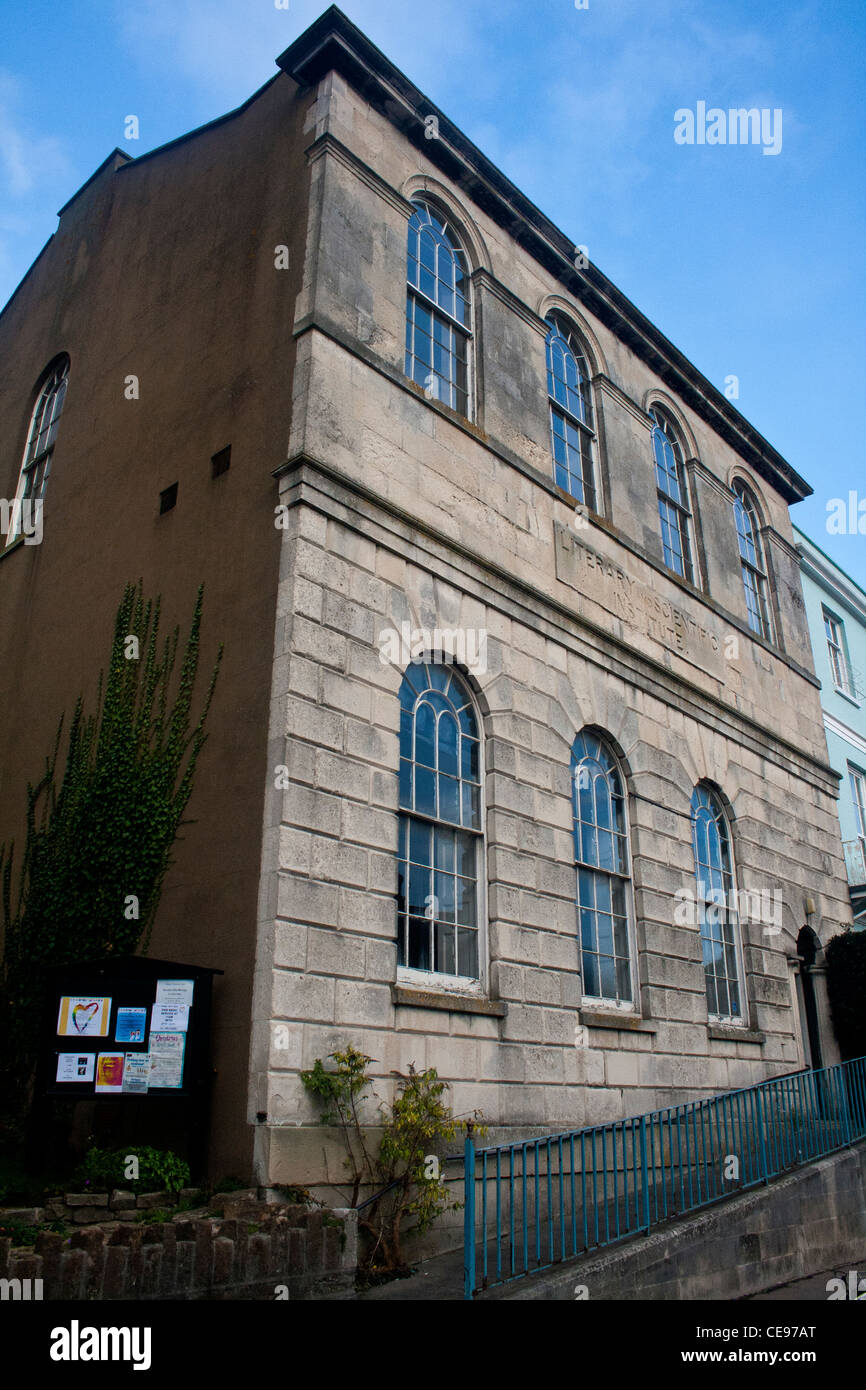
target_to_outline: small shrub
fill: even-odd
[[[23,1224],[12,1222],[0,1223],[0,1237],[11,1237],[13,1246],[17,1247],[34,1245],[37,1237],[44,1228],[40,1226]]]
[[[165,1209],[147,1209],[136,1214],[136,1221],[141,1224],[170,1224],[174,1213]]]
[[[138,1193],[163,1191],[176,1192],[190,1185],[190,1171],[187,1164],[170,1150],[161,1150],[145,1146],[132,1145],[113,1150],[90,1148],[74,1179],[85,1188],[110,1191],[119,1188]],[[130,1181],[124,1176],[129,1156],[138,1158],[139,1177]]]
[[[300,1073],[306,1089],[323,1103],[322,1123],[340,1126],[346,1150],[346,1164],[352,1180],[352,1206],[357,1208],[362,1185],[370,1184],[372,1199],[360,1210],[359,1227],[365,1238],[361,1267],[370,1275],[399,1273],[406,1270],[400,1247],[406,1218],[415,1217],[414,1229],[422,1234],[442,1212],[456,1209],[462,1204],[452,1201],[438,1162],[428,1169],[431,1148],[454,1139],[459,1125],[444,1099],[448,1086],[433,1068],[418,1072],[411,1063],[407,1075],[399,1075],[394,1102],[389,1106],[379,1105],[383,1129],[378,1155],[371,1155],[358,1109],[370,1084],[366,1066],[373,1060],[350,1045],[330,1055],[337,1067],[329,1072],[318,1058],[310,1071]],[[485,1134],[481,1124],[476,1132]]]

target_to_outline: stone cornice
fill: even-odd
[[[761,532],[762,536],[773,544],[776,548],[782,550],[799,568],[800,562],[800,555],[795,546],[770,525],[766,525]]]
[[[511,291],[484,268],[479,268],[472,275],[473,282],[487,290],[546,340],[548,328],[544,321]]]
[[[326,154],[336,159],[363,181],[370,188],[408,219],[412,216],[413,210],[412,204],[332,134],[326,132],[316,139],[304,152],[311,166]]]
[[[760,756],[768,757],[830,796],[835,796],[839,775],[826,763],[803,751],[711,692],[699,688],[663,663],[637,650],[603,626],[575,612],[573,608],[467,547],[320,459],[299,452],[273,472],[276,479],[295,474],[292,486],[297,492],[287,505],[307,504],[328,517],[356,529],[367,538],[440,577],[573,650],[631,686],[677,707],[688,717],[736,739]],[[775,651],[776,658],[814,686],[818,681]]]
[[[500,441],[441,402],[429,398],[401,372],[358,342],[349,340],[340,326],[318,311],[307,314],[294,325],[293,335],[297,338],[312,330],[318,331],[348,352],[359,358],[401,390],[422,401],[427,408],[440,414],[459,430],[522,473],[556,500],[568,500],[551,479]],[[708,593],[676,575],[657,558],[624,533],[608,517],[592,514],[592,525],[605,532],[626,550],[657,572],[659,576],[722,618],[731,629],[738,631],[813,685],[821,685],[817,678],[783,651],[757,635],[742,618],[726,609]],[[640,410],[636,417],[647,423],[649,417]],[[630,400],[614,387],[626,404]]]
[[[703,482],[732,505],[733,501],[733,494],[730,488],[697,457],[693,457],[686,460],[686,467],[698,474]]]
[[[575,245],[336,7],[332,6],[281,55],[277,65],[302,87],[312,87],[333,70],[341,76],[498,225],[509,232],[559,282],[624,342],[697,414],[790,503],[809,495],[813,490],[707,378],[591,263],[579,272],[573,264]],[[441,139],[426,140],[425,118],[437,116]]]
[[[648,415],[636,401],[606,375],[600,372],[592,379],[592,386],[610,395],[640,423],[650,432],[652,423]]]

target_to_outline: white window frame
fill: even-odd
[[[474,321],[475,313],[471,266],[461,238],[448,215],[434,204],[421,197],[413,199],[413,209],[424,210],[441,223],[455,255],[463,261],[468,293],[463,297],[466,305],[468,322],[464,324],[454,315],[429,296],[409,279],[408,244],[407,253],[406,292],[407,296],[406,326],[412,328],[412,349],[404,349],[404,372],[408,379],[419,385],[408,369],[406,358],[410,355],[417,362],[414,351],[414,315],[410,320],[409,311],[410,300],[421,304],[431,315],[433,322],[438,319],[447,326],[453,337],[459,335],[464,340],[466,359],[466,415],[450,401],[441,401],[438,393],[429,395],[471,422],[475,419],[474,379]],[[456,400],[456,382],[449,384]]]
[[[858,836],[866,859],[866,774],[859,768],[849,762],[848,764],[849,778],[858,829]]]
[[[742,926],[739,911],[732,912],[726,901],[725,908],[726,916],[732,918],[734,956],[740,1008],[740,1016],[710,1012],[704,977],[704,995],[707,1005],[708,1021],[725,1027],[748,1028],[748,1005],[744,963]],[[731,890],[726,890],[736,894],[739,903],[738,876],[731,823],[724,805],[717,791],[703,782],[694,788],[693,797],[699,791],[705,792],[717,807],[726,832],[730,865]],[[692,807],[690,818],[696,892],[696,903],[718,907],[712,898],[701,899],[697,897],[699,863],[695,852],[694,811]],[[703,925],[698,921],[698,928],[701,939],[701,968],[704,973],[703,956]]]
[[[581,449],[581,486],[584,496],[580,499],[570,488],[564,489],[577,503],[596,515],[600,514],[600,479],[598,434],[596,427],[596,410],[588,357],[575,331],[557,315],[551,314],[545,320],[549,330],[545,343],[545,362],[548,388],[551,446],[555,484],[559,486],[556,475],[558,464],[554,447],[554,418],[556,414],[576,429],[581,439],[588,439],[591,503],[586,498],[587,486],[583,471],[583,453]],[[589,423],[580,419],[550,391],[551,363],[550,337],[554,331],[562,337],[584,380],[585,386],[584,404],[589,414]]]
[[[662,544],[662,557],[665,568],[672,574],[695,587],[700,587],[700,577],[698,567],[693,524],[694,514],[685,461],[685,453],[680,432],[662,405],[653,402],[647,410],[652,423],[651,446],[656,494],[656,517],[659,534]],[[683,550],[684,572],[682,576],[664,557],[664,531],[659,503],[663,502],[674,509],[679,521],[679,534]],[[682,500],[678,502],[664,489],[659,485],[659,467],[655,450],[655,436],[657,431],[662,434],[673,452],[679,486]]]
[[[844,623],[826,607],[822,607],[822,611],[832,679],[835,690],[854,700],[853,682]],[[838,679],[840,667],[843,679]]]
[[[572,744],[569,760],[571,778],[572,838],[575,877],[574,882],[574,896],[582,1006],[603,1011],[614,1011],[633,1016],[639,1015],[640,1003],[640,986],[637,967],[636,910],[634,891],[634,868],[631,839],[628,784],[619,759],[603,732],[590,727],[581,729]],[[624,875],[599,868],[578,859],[578,818],[575,812],[574,747],[578,739],[585,735],[597,739],[607,753],[615,767],[622,789],[625,846],[628,858],[628,873]],[[579,880],[580,869],[625,880],[625,904],[626,908],[629,970],[632,996],[630,1002],[584,992],[585,979]]]
[[[3,549],[10,547],[24,532],[24,508],[25,494],[29,476],[41,467],[43,479],[38,493],[30,495],[42,506],[52,463],[57,433],[68,390],[70,364],[68,356],[63,354],[52,362],[43,374],[31,414],[8,531]],[[34,433],[42,419],[42,407],[48,395],[55,399],[61,388],[63,393],[59,411],[55,412],[52,404],[52,415],[49,430],[55,431],[47,448],[29,459],[30,451],[34,441]]]
[[[760,520],[757,507],[750,490],[745,483],[738,479],[732,484],[735,497],[735,525],[737,518],[736,505],[737,501],[750,522],[756,561],[751,560],[744,552],[744,540],[738,525],[736,526],[743,584],[746,595],[747,620],[751,631],[772,644],[775,640],[768,574],[760,532]],[[749,589],[748,580],[749,576],[752,580],[758,608],[759,628],[754,628],[748,602]]]
[[[483,724],[475,697],[463,672],[458,667],[455,673],[472,706],[478,738],[479,774],[479,829],[470,831],[476,841],[476,902],[478,979],[424,970],[397,964],[396,984],[417,990],[481,998],[487,998],[489,978],[489,966],[487,906],[487,855],[485,743]],[[398,819],[406,817],[407,825],[414,819],[431,825],[458,830],[465,828],[398,805]],[[433,663],[423,659],[417,665],[440,664],[451,665],[451,663]],[[414,764],[415,727],[413,727],[412,760]],[[397,917],[399,931],[400,902],[398,898]]]

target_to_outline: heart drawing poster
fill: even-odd
[[[77,996],[63,996],[60,1001],[57,1031],[58,1035],[65,1037],[103,1037],[108,1035],[111,1004],[111,997]]]

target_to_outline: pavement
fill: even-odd
[[[394,1280],[354,1296],[362,1301],[463,1301],[463,1253],[461,1248],[430,1259],[417,1266],[410,1277]],[[760,1293],[747,1296],[737,1301],[816,1301],[825,1302],[829,1300],[828,1281],[840,1278],[844,1284],[846,1297],[850,1297],[852,1283],[849,1270],[831,1269],[804,1279],[793,1281]],[[853,1269],[863,1283],[863,1291],[859,1300],[866,1302],[866,1250],[862,1259],[853,1265]]]
[[[430,1259],[415,1267],[415,1272],[408,1278],[394,1280],[356,1295],[362,1301],[462,1301],[464,1275],[463,1252],[462,1248]]]
[[[855,1283],[850,1278],[851,1271],[836,1269],[785,1284],[764,1292],[746,1297],[742,1301],[829,1301],[829,1292],[827,1286],[830,1280],[841,1279],[845,1287],[846,1297],[850,1297]],[[866,1251],[861,1260],[854,1263],[854,1272],[863,1283],[863,1291],[858,1297],[858,1301],[866,1301]]]

